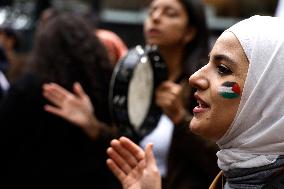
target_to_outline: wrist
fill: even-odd
[[[86,124],[86,126],[84,128],[85,133],[91,138],[94,139],[96,139],[99,134],[101,129],[101,125],[99,121],[93,116],[92,115],[88,124]]]

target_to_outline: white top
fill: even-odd
[[[278,3],[276,9],[275,16],[279,17],[283,17],[284,15],[284,0],[278,0]]]
[[[170,119],[165,115],[163,114],[160,119],[156,128],[140,142],[140,146],[145,149],[146,144],[150,142],[154,144],[153,152],[156,159],[157,165],[159,170],[162,177],[165,177],[167,174],[167,159],[172,139],[173,129],[174,131],[174,125]]]
[[[0,70],[0,87],[3,91],[7,91],[9,87],[9,82],[8,81],[2,72]]]

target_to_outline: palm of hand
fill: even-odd
[[[89,125],[90,125],[91,120],[93,111],[93,108],[89,98],[86,96],[82,97],[78,97],[73,95],[70,95],[64,99],[60,108],[61,108],[62,114],[67,120],[83,128]]]
[[[49,112],[59,116],[76,125],[82,128],[86,128],[90,126],[92,122],[94,109],[90,100],[86,93],[83,90],[80,84],[76,83],[74,85],[74,94],[68,91],[62,87],[54,83],[49,84],[45,84],[43,87],[44,91],[43,96],[55,105],[46,105],[45,110]]]
[[[140,147],[125,137],[121,137],[119,140],[114,139],[111,143],[111,147],[107,151],[109,158],[107,161],[107,164],[116,177],[120,180],[124,189],[161,189],[161,178],[155,160],[152,149],[154,144],[147,144],[144,152]]]

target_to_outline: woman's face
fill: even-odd
[[[216,141],[224,135],[234,119],[240,102],[242,90],[244,85],[249,64],[248,60],[238,40],[232,32],[224,32],[217,40],[209,56],[209,63],[195,73],[189,78],[189,83],[198,90],[195,94],[195,96],[199,105],[193,109],[194,116],[190,124],[191,130],[195,133]]]
[[[149,8],[148,15],[144,23],[144,34],[147,44],[154,44],[159,46],[180,45],[186,43],[190,40],[191,34],[192,33],[188,25],[188,19],[187,14],[184,8],[181,3],[177,0],[153,0]]]

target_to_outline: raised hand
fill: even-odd
[[[173,122],[174,123],[178,123],[182,121],[186,114],[187,113],[183,105],[182,98],[182,86],[171,81],[164,81],[166,82],[161,83],[156,90],[155,97],[155,101],[156,103],[163,111]]]
[[[155,159],[152,151],[153,145],[149,144],[146,146],[145,151],[126,137],[122,137],[117,140],[115,139],[111,141],[111,147],[108,148],[107,152],[109,156],[107,163],[108,166],[114,174],[120,181],[124,189],[161,189],[161,177],[157,167]]]
[[[48,104],[43,107],[46,111],[61,117],[74,124],[82,128],[90,137],[95,138],[97,135],[102,124],[98,121],[94,115],[94,109],[92,104],[88,96],[84,91],[79,83],[74,83],[73,90],[74,94],[68,91],[62,87],[55,83],[48,84],[43,84],[43,96],[55,105],[50,105]]]

